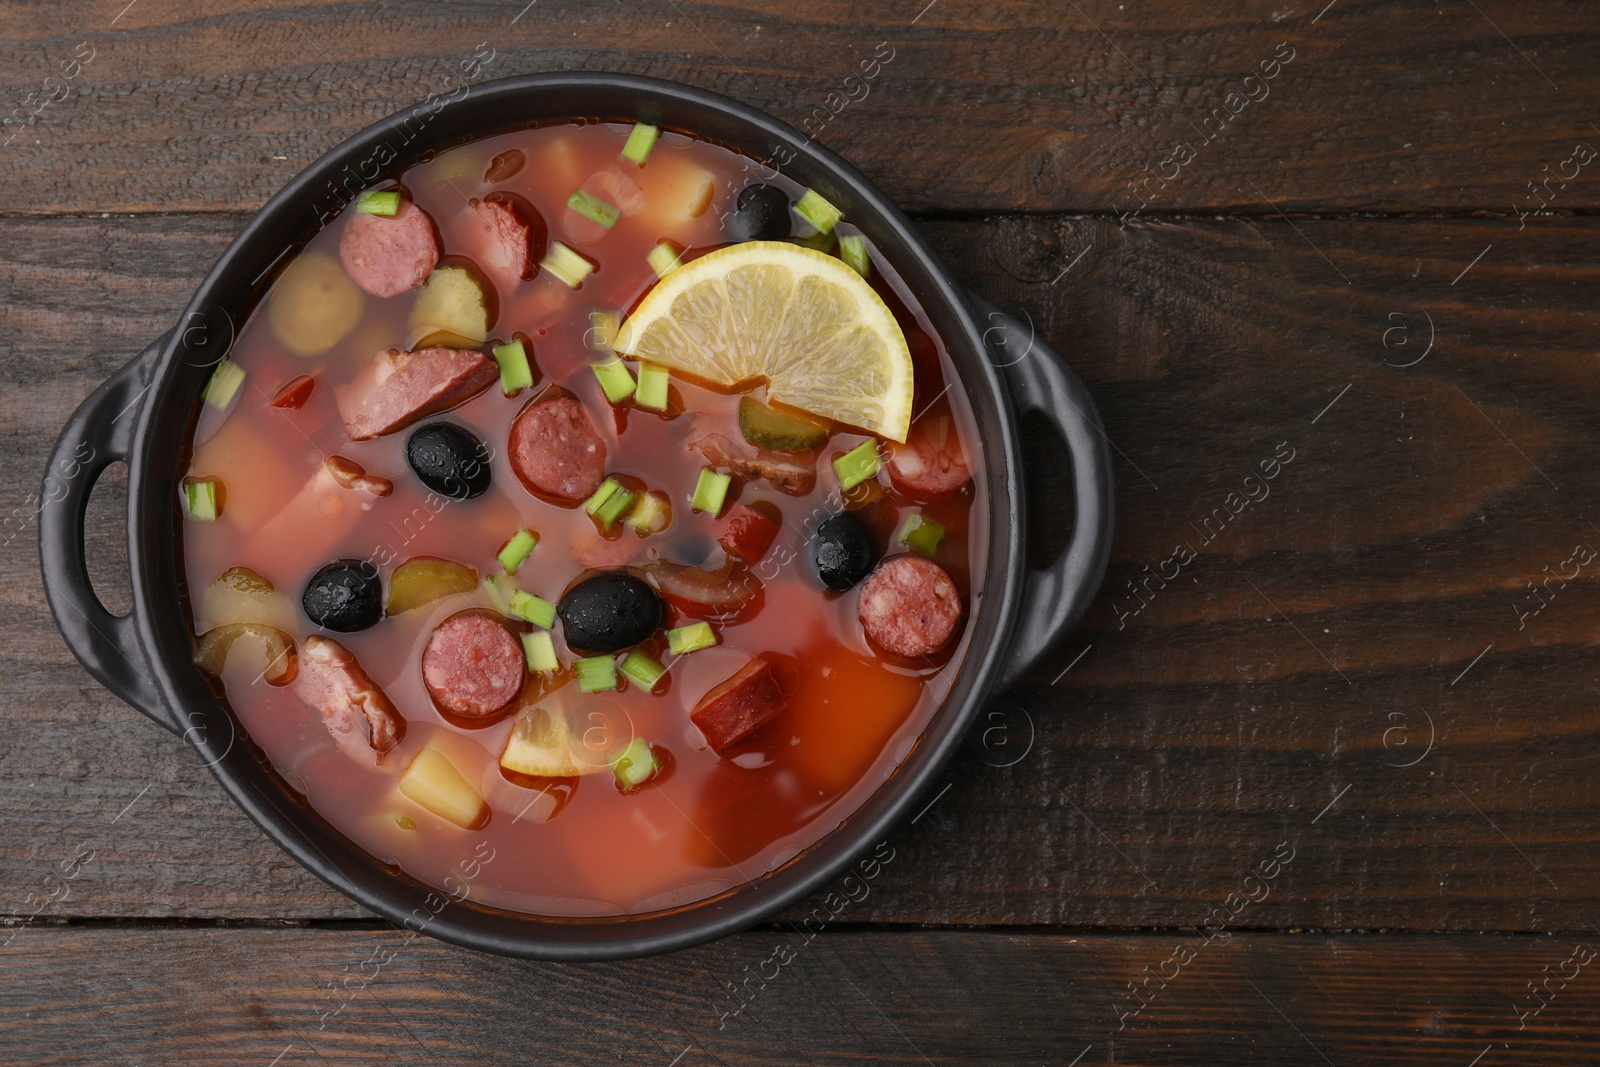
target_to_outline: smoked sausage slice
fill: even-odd
[[[357,380],[335,391],[336,400],[350,440],[364,440],[397,432],[420,419],[466,401],[500,379],[497,363],[479,351],[437,347],[409,351],[390,349],[380,352]]]
[[[947,416],[929,426],[919,425],[913,428],[906,444],[890,443],[887,469],[891,483],[897,491],[918,500],[933,501],[953,496],[972,479],[960,443]]]
[[[858,611],[860,620],[869,638],[878,645],[897,655],[912,658],[935,652],[949,641],[962,615],[961,601],[953,580],[938,564],[921,556],[902,554],[884,560],[861,587]]]
[[[598,488],[604,476],[607,457],[606,445],[590,421],[581,402],[570,396],[557,396],[534,402],[524,409],[513,424],[509,445],[510,464],[531,493],[569,502],[585,501]]]
[[[403,200],[399,211],[392,217],[357,213],[346,226],[340,241],[341,259],[347,273],[360,288],[377,297],[392,297],[421,286],[440,259],[440,247],[432,219],[425,211]]]
[[[698,702],[690,718],[706,737],[712,748],[720,753],[746,738],[784,709],[786,700],[776,681],[769,661],[758,656],[729,678],[715,686]]]
[[[433,631],[422,657],[423,680],[435,702],[444,710],[468,718],[482,718],[496,714],[512,702],[521,690],[525,673],[525,658],[519,641],[504,624],[479,611],[464,611],[448,618]]]

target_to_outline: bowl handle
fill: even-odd
[[[1082,380],[1055,350],[1035,337],[1033,329],[981,298],[974,298],[992,363],[1000,372],[1019,412],[1039,411],[1053,423],[1066,443],[1072,466],[1076,506],[1075,526],[1069,544],[1049,566],[1028,571],[1014,635],[997,678],[996,692],[1012,688],[1075,625],[1098,590],[1108,562],[1114,528],[1113,479],[1108,444],[1095,404]]]
[[[134,430],[156,358],[171,334],[158,340],[89,395],[70,418],[59,436],[46,472],[39,504],[39,531],[41,564],[47,600],[70,649],[90,674],[121,699],[177,735],[184,732],[157,693],[148,660],[138,640],[134,616],[115,616],[106,610],[94,592],[86,571],[84,522],[88,500],[98,477],[110,464],[128,459]]]

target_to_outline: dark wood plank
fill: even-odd
[[[1221,908],[1230,924],[1268,928],[1579,931],[1596,918],[1594,843],[1600,832],[1592,662],[1600,618],[1591,565],[1520,631],[1513,607],[1579,543],[1600,544],[1587,486],[1598,476],[1591,314],[1600,220],[1561,220],[1506,241],[1502,223],[1434,220],[1226,221],[1130,225],[1077,218],[929,223],[932,240],[974,289],[1023,310],[1089,377],[1117,449],[1119,529],[1110,579],[1082,629],[1016,693],[1012,748],[968,752],[950,769],[950,788],[918,822],[895,832],[896,857],[851,921],[1196,928]],[[71,661],[45,612],[25,509],[52,435],[78,397],[169,324],[238,218],[0,220],[0,366],[6,367],[3,509],[24,508],[20,531],[0,551],[0,632],[9,651],[0,750],[0,886],[11,909],[81,845],[96,855],[46,916],[342,917],[361,913],[299,870],[235,813],[181,745],[99,690]],[[1207,543],[1199,527],[1283,441],[1296,451],[1267,489]],[[1032,434],[1039,541],[1048,543],[1065,476],[1044,433]],[[1128,587],[1185,541],[1199,554],[1136,615]],[[1247,875],[1284,842],[1296,857],[1265,899],[1238,908]],[[116,543],[109,507],[90,529],[97,545]],[[1423,346],[1424,312],[1438,328],[1434,351],[1410,368]]]
[[[1509,937],[1336,937],[1251,934],[1206,944],[1195,937],[828,931],[809,940],[790,930],[756,932],[667,957],[600,966],[533,964],[477,955],[391,931],[92,929],[25,930],[0,956],[0,1049],[8,1063],[319,1064],[648,1063],[699,1064],[1186,1064],[1562,1064],[1582,1061],[1593,1044],[1589,1020],[1599,1005],[1591,942]],[[1550,976],[1542,1011],[1527,989]],[[1129,987],[1148,981],[1141,1011]],[[729,986],[745,990],[741,1012]]]
[[[1361,0],[1301,3],[996,3],[979,6],[908,0],[878,6],[864,26],[859,3],[835,0],[800,5],[763,0],[594,6],[583,0],[508,0],[467,4],[232,1],[200,8],[146,0],[119,14],[117,4],[91,15],[70,6],[20,5],[0,12],[0,36],[11,59],[0,72],[8,180],[0,189],[0,212],[252,210],[332,144],[386,115],[457,87],[462,65],[483,45],[494,53],[478,77],[576,69],[617,70],[676,79],[729,94],[799,125],[855,161],[902,205],[921,211],[1119,211],[1175,212],[1482,211],[1507,217],[1545,203],[1558,212],[1600,204],[1593,164],[1535,198],[1527,185],[1558,173],[1578,142],[1600,145],[1589,109],[1600,85],[1600,12],[1583,0],[1496,7]]]

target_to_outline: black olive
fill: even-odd
[[[481,441],[465,429],[446,421],[426,425],[414,431],[407,440],[406,455],[408,464],[421,482],[432,491],[449,498],[465,500],[482,495],[490,487],[490,456]]]
[[[663,623],[664,609],[660,596],[645,581],[625,572],[618,571],[601,574],[585,580],[567,591],[558,607],[566,642],[572,649],[596,653],[612,653],[637,644],[649,637]]]
[[[811,539],[812,561],[824,585],[833,590],[842,591],[852,588],[873,569],[875,555],[871,534],[864,522],[847,512],[833,516],[819,524]]]
[[[727,230],[731,239],[736,241],[757,240],[780,240],[789,236],[791,232],[789,196],[777,187],[757,183],[746,187],[737,195],[732,215],[728,220]]]
[[[383,616],[382,584],[375,566],[371,561],[356,559],[339,559],[321,568],[309,579],[302,596],[302,608],[315,624],[330,630],[347,633],[366,629],[377,623]]]

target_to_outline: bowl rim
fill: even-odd
[[[434,98],[386,117],[335,145],[283,186],[242,228],[196,288],[181,323],[203,322],[238,289],[233,274],[246,253],[264,245],[283,249],[257,279],[268,276],[294,244],[284,240],[318,185],[355,161],[370,160],[399,122],[428,108],[430,118],[561,91],[629,93],[644,114],[665,114],[673,107],[716,111],[775,146],[767,164],[786,171],[800,162],[831,180],[823,194],[836,193],[904,246],[914,261],[893,260],[902,277],[918,272],[928,285],[915,293],[930,317],[944,307],[960,330],[939,329],[978,418],[977,385],[987,391],[998,426],[983,435],[989,493],[989,550],[971,614],[985,613],[987,638],[970,643],[951,689],[888,778],[796,858],[716,896],[654,912],[590,919],[530,915],[456,900],[420,922],[405,910],[398,887],[439,892],[381,863],[313,813],[311,821],[348,843],[346,862],[334,861],[279,803],[236,770],[224,766],[237,740],[233,714],[214,696],[202,702],[196,721],[197,673],[185,662],[187,678],[178,676],[160,652],[171,638],[171,619],[157,619],[151,607],[172,581],[152,542],[177,544],[168,487],[172,473],[147,463],[157,436],[174,430],[154,414],[175,402],[192,411],[195,390],[178,372],[191,356],[216,362],[217,330],[196,341],[180,325],[157,355],[149,377],[151,397],[139,414],[129,458],[129,559],[138,635],[161,697],[194,724],[185,735],[231,797],[272,840],[325,882],[386,919],[463,947],[520,958],[585,961],[638,957],[700,944],[749,927],[819,891],[902,821],[956,751],[990,690],[1018,617],[1025,567],[1021,448],[1017,420],[1008,391],[987,351],[972,305],[908,218],[866,177],[830,150],[771,115],[710,90],[638,75],[607,72],[565,72],[522,75],[474,83],[436,107]],[[467,136],[423,139],[434,152],[495,133],[466,119]],[[154,500],[170,500],[151,532],[142,528],[134,512]],[[593,929],[595,937],[540,936]],[[759,160],[747,145],[727,145]],[[792,158],[774,163],[778,150],[787,150]],[[411,165],[408,158],[380,174]],[[219,713],[228,731],[216,728]]]

